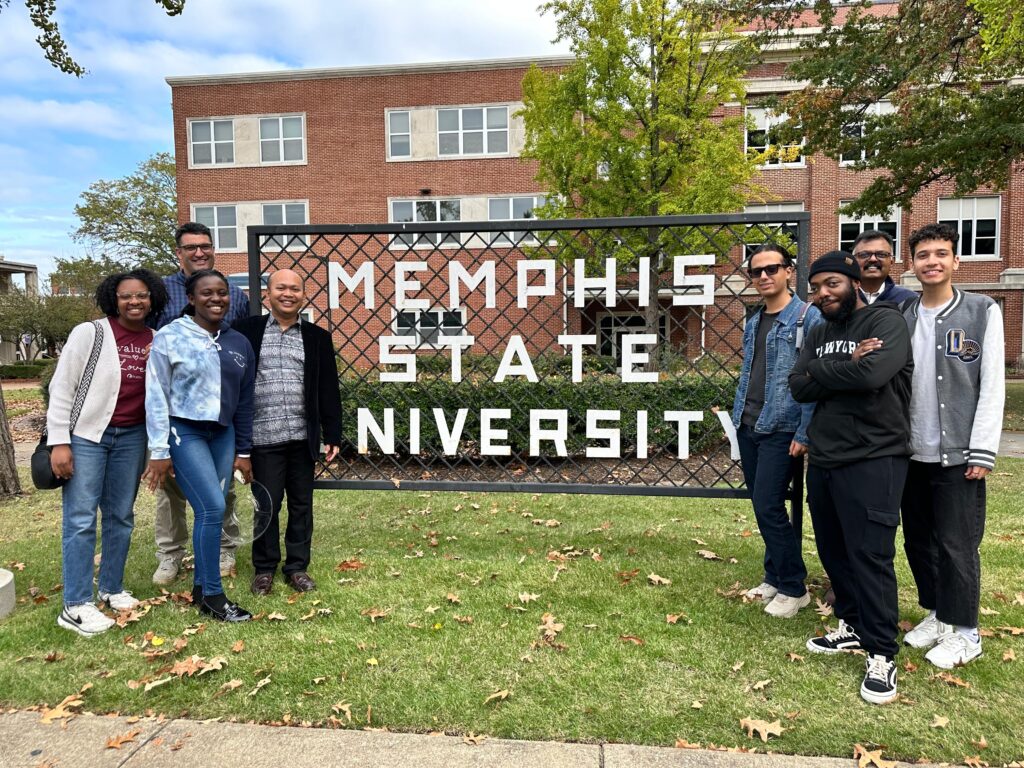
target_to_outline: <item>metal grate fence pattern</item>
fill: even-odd
[[[641,494],[645,495],[748,496],[724,422],[731,407],[741,363],[743,325],[759,303],[744,270],[750,248],[769,239],[787,245],[797,257],[797,289],[803,296],[808,263],[808,213],[573,220],[534,220],[371,225],[258,226],[248,228],[250,296],[259,295],[263,276],[277,269],[293,268],[306,280],[307,318],[331,332],[337,349],[344,436],[340,459],[317,469],[317,487]]]

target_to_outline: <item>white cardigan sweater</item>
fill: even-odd
[[[49,386],[49,403],[47,414],[47,445],[70,444],[70,422],[71,410],[93,346],[97,323],[102,326],[103,337],[100,355],[74,431],[75,435],[93,442],[99,442],[115,410],[121,382],[120,360],[113,331],[107,318],[79,324],[72,331],[63,349]]]

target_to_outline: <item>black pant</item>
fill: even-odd
[[[808,502],[820,559],[831,581],[835,595],[834,614],[856,629],[865,652],[893,657],[898,653],[898,594],[894,566],[896,530],[899,524],[900,501],[907,472],[908,459],[904,457],[881,457],[830,469],[810,465],[807,475]]]
[[[271,498],[272,506],[272,518],[264,534],[253,541],[252,556],[255,573],[274,573],[281,560],[279,516],[284,496],[287,491],[288,519],[285,534],[286,559],[282,570],[286,577],[294,573],[307,570],[310,562],[313,516],[312,511],[314,471],[315,467],[307,442],[303,440],[253,448],[251,457],[254,480],[265,486]]]
[[[984,531],[986,507],[986,488],[984,480],[969,480],[964,476],[967,466],[944,467],[940,464],[911,461],[902,503],[906,555],[917,585],[920,606],[935,611],[938,619],[949,624],[970,627],[977,626],[980,600],[980,545]]]

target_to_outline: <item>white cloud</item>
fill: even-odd
[[[161,124],[145,125],[134,119],[130,119],[120,110],[93,100],[61,101],[54,99],[33,100],[22,96],[0,96],[0,114],[7,128],[67,132],[77,135],[85,134],[114,139],[149,140],[167,139],[171,133],[169,127]]]

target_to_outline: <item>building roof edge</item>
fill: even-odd
[[[467,60],[330,68],[275,70],[275,71],[182,76],[169,76],[164,79],[171,87],[220,84],[275,82],[369,76],[386,76],[400,74],[413,74],[522,68],[534,64],[542,66],[561,66],[570,64],[576,60],[570,55]]]

